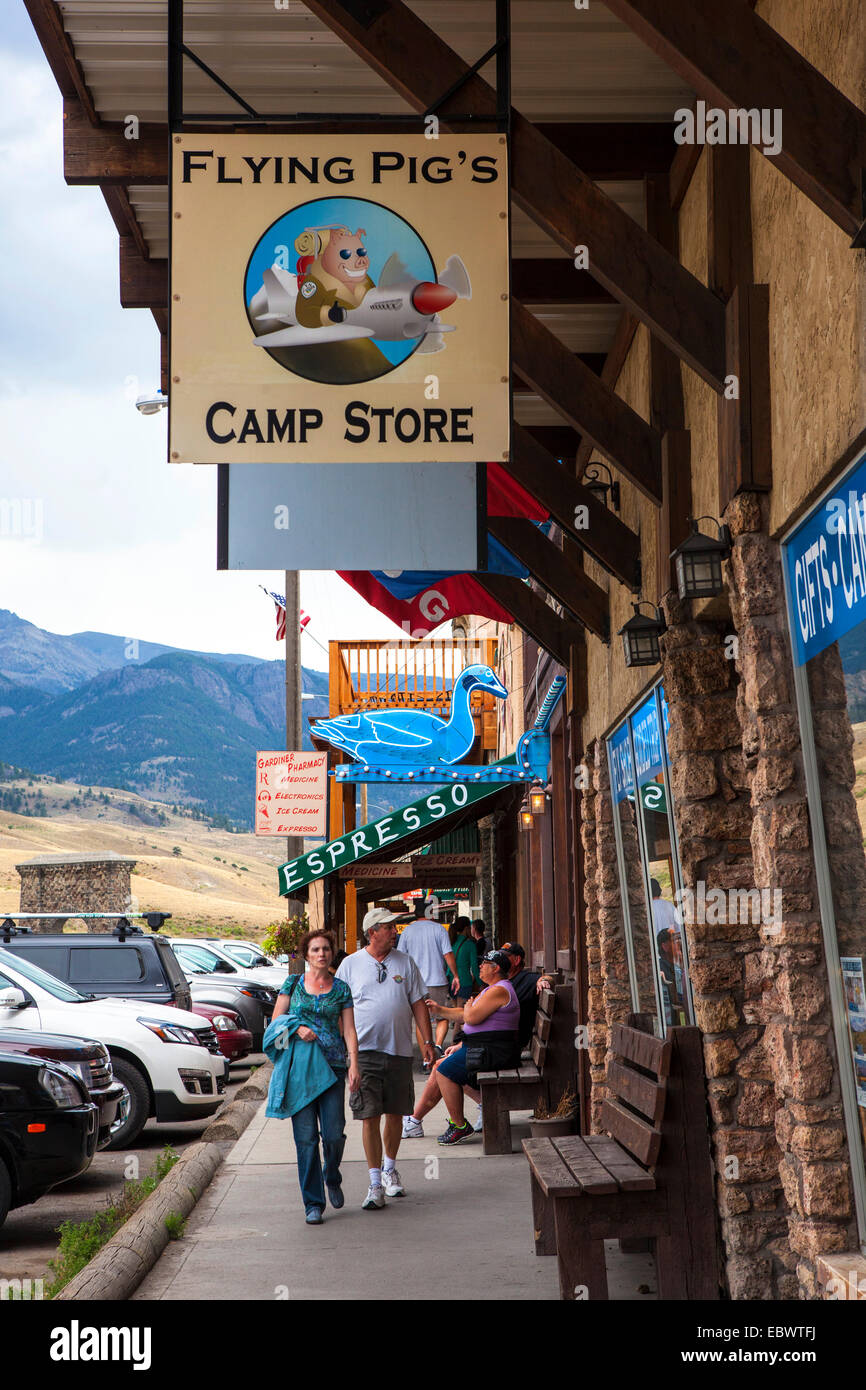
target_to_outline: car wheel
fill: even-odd
[[[4,1161],[0,1157],[0,1228],[3,1225],[10,1209],[12,1193],[11,1181],[8,1170]]]
[[[129,1111],[125,1121],[111,1136],[103,1151],[109,1151],[129,1147],[139,1135],[149,1117],[150,1101],[147,1083],[137,1067],[123,1059],[112,1058],[112,1068],[115,1076],[126,1088],[129,1095]]]

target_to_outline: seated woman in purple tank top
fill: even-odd
[[[485,987],[475,998],[467,1000],[461,1009],[441,1007],[428,1000],[428,1007],[433,1017],[447,1017],[462,1021],[464,1039],[461,1045],[448,1053],[435,1069],[439,1090],[449,1112],[449,1126],[438,1142],[444,1144],[454,1144],[473,1135],[473,1128],[464,1117],[463,1086],[476,1087],[478,1071],[493,1070],[517,1065],[519,1058],[518,1032],[520,1007],[514,988],[507,977],[513,963],[503,951],[494,950],[485,954],[479,963],[479,971]]]

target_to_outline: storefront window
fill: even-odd
[[[667,1026],[691,1023],[692,1013],[688,981],[687,948],[678,907],[681,886],[667,768],[667,706],[662,688],[658,687],[608,740],[620,876],[632,981],[632,995],[637,1011],[654,1013],[658,1033],[663,1036]]]
[[[783,557],[818,887],[843,1102],[846,1116],[861,1242],[866,1243],[866,988],[863,969],[866,962],[866,855],[863,850],[866,833],[866,454],[862,456],[783,542]]]

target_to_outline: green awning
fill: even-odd
[[[515,784],[453,781],[371,823],[352,831],[279,866],[278,875],[280,896],[289,896],[298,889],[368,856],[383,856],[383,852],[401,854],[418,845],[418,838],[434,840],[464,818],[467,809],[501,794],[515,794]],[[497,759],[497,766],[514,765],[516,758]],[[424,830],[429,830],[429,836],[422,836]],[[482,808],[477,814],[486,814]]]

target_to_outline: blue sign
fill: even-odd
[[[627,724],[623,724],[608,741],[612,791],[615,805],[634,793],[634,779]]]
[[[656,702],[655,691],[631,719],[635,754],[636,774],[639,784],[655,779],[662,770],[662,737]]]
[[[783,544],[783,562],[790,613],[795,665],[802,665],[866,619],[866,456],[864,452],[845,476]]]

